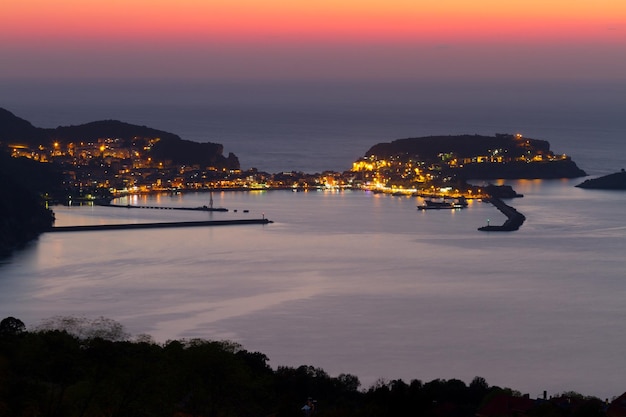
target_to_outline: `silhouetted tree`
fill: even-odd
[[[25,324],[20,320],[13,317],[8,317],[0,321],[0,337],[5,336],[13,336],[22,333],[25,329]]]
[[[133,341],[122,339],[119,327],[109,320],[65,319],[56,318],[46,322],[56,324],[52,328],[27,331],[20,320],[8,316],[0,325],[0,417],[35,415],[55,417],[128,416],[188,416],[209,417],[252,416],[303,417],[302,407],[310,396],[316,402],[315,415],[322,417],[374,417],[419,416],[474,417],[479,411],[479,404],[500,398],[524,400],[526,415],[558,417],[602,416],[604,404],[599,399],[571,395],[548,401],[529,400],[510,390],[490,387],[482,377],[475,377],[469,385],[457,379],[444,380],[438,379],[425,383],[414,379],[408,384],[402,380],[379,380],[365,391],[359,391],[360,382],[355,375],[342,374],[335,378],[315,366],[281,367],[274,371],[268,366],[268,358],[260,352],[248,352],[237,343],[197,339],[169,341],[160,345],[145,336]],[[102,332],[89,330],[94,323],[108,331]]]

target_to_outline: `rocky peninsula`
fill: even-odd
[[[542,179],[583,177],[587,174],[568,156],[563,154],[556,154],[551,150],[549,141],[527,138],[520,134],[495,134],[494,136],[474,135],[433,136],[401,139],[386,143],[380,143],[373,146],[366,152],[363,160],[376,161],[402,161],[406,164],[411,163],[428,168],[432,171],[441,171],[446,174],[452,174],[461,179]]]
[[[178,135],[144,126],[135,125],[115,120],[96,121],[74,126],[61,126],[52,129],[35,127],[29,122],[16,116],[7,110],[0,108],[0,146],[21,149],[25,148],[32,149],[48,148],[55,156],[71,156],[82,151],[90,153],[91,158],[121,157],[125,156],[121,159],[133,159],[133,154],[125,151],[135,148],[146,153],[146,158],[165,164],[210,166],[218,170],[240,169],[239,159],[232,152],[225,157],[223,153],[223,145],[209,142],[201,143],[182,139]],[[116,153],[117,149],[124,149],[124,152]],[[97,145],[94,149],[90,144]]]
[[[589,179],[580,184],[576,185],[576,187],[587,189],[615,190],[626,190],[626,171],[623,169],[619,172],[592,179]]]

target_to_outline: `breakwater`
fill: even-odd
[[[497,226],[489,225],[478,228],[479,231],[513,231],[518,230],[525,220],[525,216],[512,207],[506,204],[498,198],[494,197],[490,197],[486,201],[492,204],[506,216],[507,220],[501,225]]]
[[[52,227],[48,232],[66,232],[89,231],[120,230],[143,229],[166,228],[201,227],[236,225],[267,224],[274,222],[265,218],[261,219],[218,220],[200,221],[168,222],[150,223],[115,224],[93,225],[63,226]]]
[[[133,209],[131,208],[140,209],[146,209],[169,210],[175,210],[198,211],[221,212],[228,212],[228,209],[224,208],[215,208],[206,206],[196,207],[175,207],[153,206],[129,205],[124,205],[112,204],[106,203],[108,204],[97,204],[103,206],[120,208],[124,208]]]

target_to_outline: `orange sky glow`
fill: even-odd
[[[60,39],[79,36],[100,39],[198,39],[205,40],[252,41],[257,37],[320,40],[392,40],[415,41],[437,39],[465,41],[472,40],[510,40],[541,39],[545,41],[558,41],[576,39],[588,41],[623,41],[626,34],[626,2],[601,0],[596,2],[576,1],[538,1],[444,0],[439,2],[413,1],[332,1],[300,2],[272,0],[204,1],[192,0],[166,1],[121,1],[25,0],[19,1],[9,0],[8,5],[3,5],[0,32],[3,38],[19,41],[34,41],[42,36]]]
[[[626,46],[626,0],[599,0],[592,2],[577,0],[477,0],[473,1],[461,0],[422,1],[418,0],[318,0],[314,2],[300,2],[289,0],[68,0],[6,0],[0,14],[0,52],[5,50],[17,57],[17,50],[34,53],[45,48],[67,54],[73,49],[102,49],[108,53],[129,51],[152,50],[159,46],[169,49],[220,46],[260,46],[272,48],[289,47],[292,54],[294,47],[353,45],[447,45],[557,45],[582,46],[597,45],[617,49]]]

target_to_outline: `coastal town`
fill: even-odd
[[[496,134],[493,148],[470,152],[466,150],[454,151],[455,146],[447,146],[451,151],[439,152],[417,148],[412,151],[392,149],[376,145],[360,159],[353,162],[351,169],[341,172],[306,173],[297,171],[274,173],[262,172],[254,168],[243,170],[236,166],[175,163],[172,159],[154,157],[151,151],[162,139],[158,137],[113,138],[109,137],[80,141],[57,140],[35,146],[15,141],[4,144],[13,158],[26,158],[60,167],[64,176],[65,188],[73,199],[109,198],[129,194],[175,191],[230,190],[258,190],[291,189],[295,191],[358,189],[384,193],[445,197],[481,198],[486,196],[483,188],[467,183],[465,171],[473,172],[478,168],[487,168],[489,172],[496,172],[501,167],[516,165],[527,166],[571,161],[567,155],[556,155],[546,146],[547,142],[527,139],[521,134]]]

